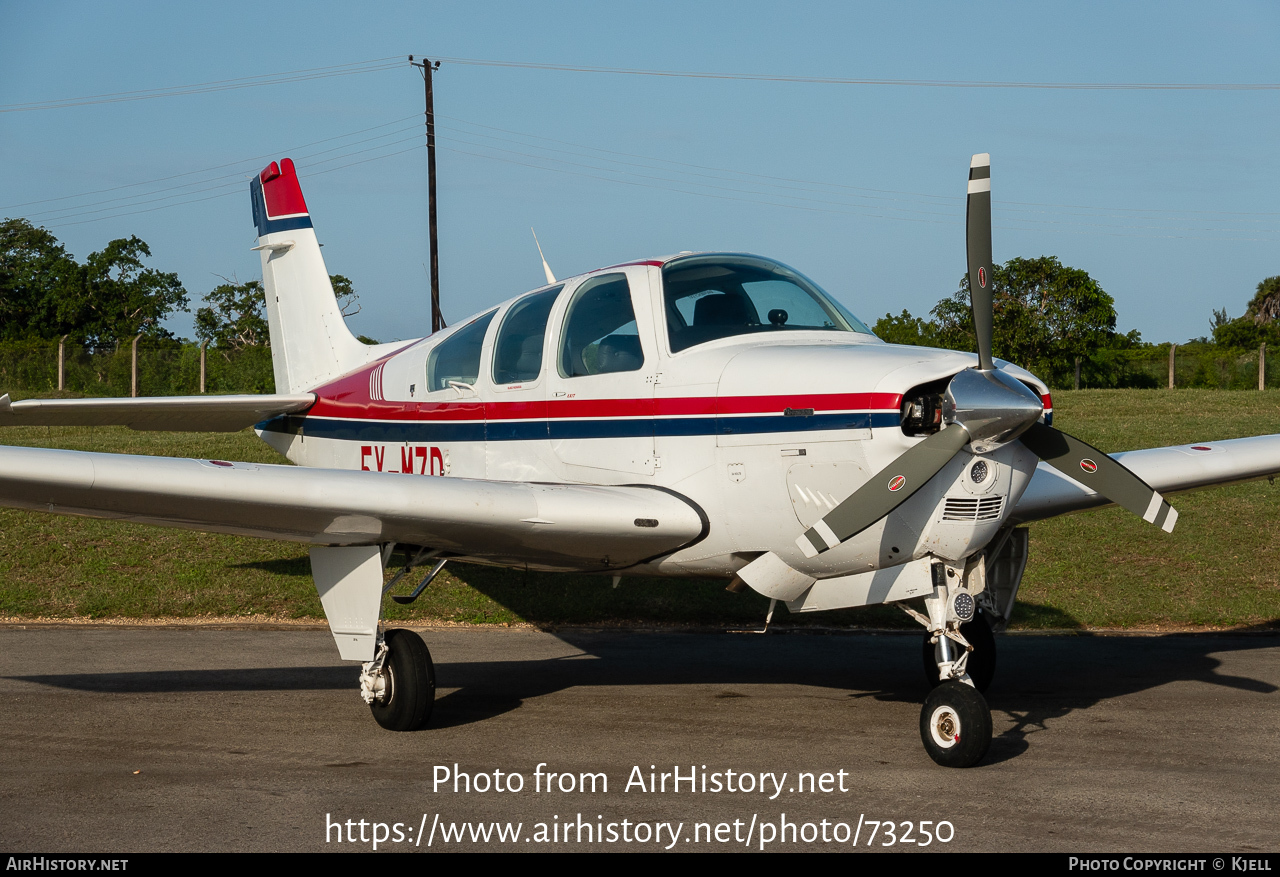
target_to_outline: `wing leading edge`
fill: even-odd
[[[317,399],[313,393],[286,395],[213,395],[133,398],[30,399],[13,402],[7,394],[0,396],[0,426],[126,426],[136,430],[171,431],[235,432],[281,414],[296,413],[310,408]]]
[[[695,504],[675,493],[644,486],[601,486],[521,483],[258,464],[0,446],[0,506],[326,545],[368,545],[390,542],[427,546],[470,558],[564,570],[596,570],[628,567],[698,541],[707,534],[707,518]]]
[[[1110,455],[1162,494],[1184,492],[1214,486],[1250,481],[1280,474],[1280,434],[1132,451]],[[1023,523],[1110,505],[1106,498],[1041,462],[1012,515],[1014,521]]]

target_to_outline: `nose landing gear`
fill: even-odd
[[[970,767],[985,757],[992,738],[992,723],[989,708],[980,691],[989,685],[995,670],[995,646],[991,628],[978,611],[975,598],[983,590],[984,576],[972,574],[984,567],[979,559],[961,566],[939,563],[934,565],[934,586],[932,594],[924,599],[927,616],[903,605],[906,612],[926,627],[923,655],[926,675],[933,687],[922,708],[920,719],[920,733],[926,751],[937,764],[946,767]]]
[[[992,724],[989,709],[982,695],[971,686],[959,681],[953,680],[943,683],[933,690],[926,699],[921,712],[920,729],[922,741],[929,756],[937,763],[945,767],[968,767],[977,763],[987,752],[992,736]]]
[[[993,680],[996,668],[996,645],[992,629],[983,612],[979,609],[973,619],[960,625],[959,632],[972,647],[965,668],[976,689],[980,692],[985,692]],[[923,639],[922,660],[925,675],[931,687],[936,687],[943,681],[940,676],[939,663],[943,658],[939,653],[939,645],[931,634],[926,633]]]

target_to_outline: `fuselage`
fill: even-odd
[[[985,454],[986,476],[973,479],[974,454],[961,453],[939,476],[887,518],[834,550],[806,559],[793,544],[797,536],[872,476],[890,477],[893,460],[922,438],[903,427],[915,396],[976,363],[972,354],[885,344],[802,276],[763,258],[701,253],[626,264],[595,271],[528,292],[424,339],[404,343],[373,363],[314,389],[319,400],[307,413],[261,424],[259,434],[298,465],[379,471],[415,477],[454,477],[517,481],[647,485],[678,492],[701,507],[709,523],[703,540],[630,572],[673,575],[730,575],[762,551],[774,551],[796,568],[820,579],[890,566],[928,555],[954,560],[971,554],[994,537],[1034,472],[1036,461],[1018,442]],[[1051,418],[1045,385],[1023,370],[1001,365],[1044,397]]]

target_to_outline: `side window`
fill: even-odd
[[[516,384],[536,381],[541,371],[546,327],[552,305],[564,286],[527,296],[511,306],[500,327],[495,345],[493,376],[495,384],[503,385]]]
[[[562,376],[569,377],[640,370],[644,361],[629,288],[625,274],[610,274],[590,279],[577,291],[566,315],[560,346],[559,369]]]
[[[429,392],[448,389],[451,381],[474,385],[481,371],[480,364],[482,347],[485,334],[495,312],[490,312],[455,333],[432,351],[427,359],[427,386]]]

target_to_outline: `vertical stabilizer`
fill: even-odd
[[[308,390],[364,364],[369,358],[369,349],[351,334],[339,309],[292,161],[286,157],[278,165],[274,162],[251,181],[252,207],[262,261],[263,280],[277,393],[295,393]]]

